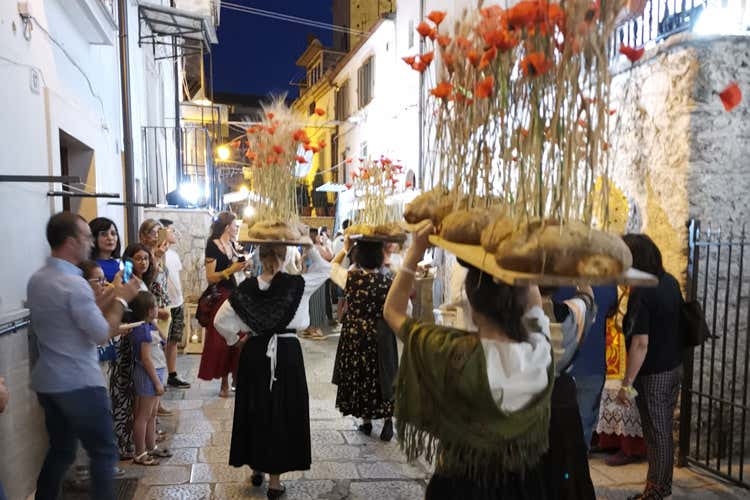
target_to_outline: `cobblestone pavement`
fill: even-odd
[[[422,498],[429,474],[425,463],[407,464],[396,443],[384,443],[379,440],[380,422],[375,422],[372,438],[357,433],[355,419],[342,417],[334,407],[335,387],[330,382],[337,338],[333,337],[323,341],[302,340],[310,393],[311,436],[313,461],[311,470],[281,476],[290,500],[326,499],[407,500]],[[128,476],[140,478],[135,499],[231,499],[236,498],[265,499],[265,488],[252,488],[249,467],[238,469],[227,465],[233,412],[233,398],[223,399],[218,397],[219,381],[209,383],[195,380],[200,356],[182,355],[178,359],[179,373],[194,384],[190,390],[168,390],[164,406],[174,410],[174,416],[161,418],[161,426],[172,435],[166,444],[174,451],[174,456],[155,467],[133,466],[126,462],[121,463]],[[599,499],[622,499],[641,490],[646,473],[645,463],[613,468],[604,465],[603,456],[591,459],[591,471]],[[689,469],[676,469],[674,498],[714,499],[719,498],[750,498],[749,493]]]

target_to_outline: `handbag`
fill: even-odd
[[[704,313],[700,304],[697,300],[683,301],[680,307],[680,329],[683,346],[687,348],[693,348],[703,344],[712,335],[706,322]]]
[[[200,325],[203,327],[208,327],[212,321],[214,312],[224,297],[224,295],[216,284],[210,284],[199,298],[196,310],[195,317]]]

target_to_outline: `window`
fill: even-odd
[[[315,101],[311,101],[311,102],[308,109],[308,113],[309,115],[313,115],[315,112],[316,107],[316,103]]]
[[[337,92],[336,97],[336,107],[335,111],[336,115],[336,120],[343,121],[347,119],[350,115],[349,102],[349,82],[347,79],[340,87]]]
[[[409,20],[408,27],[408,48],[411,48],[410,49],[414,47],[415,36],[414,35],[415,31],[414,20]]]
[[[322,63],[320,62],[308,70],[307,79],[308,83],[308,87],[311,87],[317,83],[320,79],[322,75]]]
[[[374,75],[374,57],[370,56],[358,70],[358,108],[360,109],[364,107],[373,99]]]

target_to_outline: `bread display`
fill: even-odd
[[[246,222],[248,227],[247,233],[242,235],[240,239],[245,239],[253,241],[285,242],[303,244],[311,244],[308,227],[304,224],[298,222],[290,223],[279,221],[257,221],[251,220]]]
[[[500,267],[517,272],[577,277],[607,277],[620,275],[632,266],[632,257],[628,248],[619,236],[602,231],[591,229],[581,222],[571,221],[563,225],[534,223],[521,227],[500,242],[495,251],[496,261]]]
[[[513,234],[515,226],[514,220],[508,217],[499,217],[485,227],[481,234],[480,242],[485,251],[490,253],[494,253],[501,242]]]
[[[373,226],[368,224],[355,224],[346,229],[346,234],[359,236],[363,239],[372,239],[382,241],[397,241],[401,242],[406,239],[406,235],[403,229],[396,223],[385,223]]]

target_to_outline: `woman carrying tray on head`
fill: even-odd
[[[406,309],[417,263],[421,260],[434,227],[428,221],[420,225],[386,300],[384,316],[390,326],[405,343],[396,385],[396,416],[399,441],[411,460],[424,453],[436,465],[426,493],[426,499],[544,499],[549,497],[543,472],[542,457],[548,446],[550,402],[554,373],[549,335],[549,323],[540,306],[541,300],[536,287],[522,288],[494,282],[489,274],[470,266],[466,281],[466,289],[478,333],[419,323],[407,317]]]
[[[211,226],[211,231],[205,248],[205,264],[206,278],[210,286],[215,284],[222,298],[217,302],[215,314],[219,307],[237,286],[233,275],[249,266],[252,262],[239,262],[237,250],[234,245],[238,230],[234,215],[229,212],[221,212],[215,218]],[[220,396],[225,398],[229,396],[229,387],[228,376],[231,371],[233,375],[233,383],[236,383],[236,372],[239,352],[224,341],[211,322],[206,328],[205,341],[198,374],[198,378],[205,380],[221,379]]]
[[[344,291],[347,309],[344,317],[333,370],[333,383],[338,386],[336,401],[337,408],[345,415],[352,415],[363,420],[358,430],[369,437],[372,431],[372,419],[385,419],[380,436],[382,441],[390,441],[393,436],[393,378],[398,362],[394,338],[389,349],[378,341],[379,328],[382,328],[383,304],[393,280],[382,272],[384,257],[383,242],[358,240],[350,256],[355,267],[348,271],[340,265],[352,247],[348,235],[345,239],[345,248],[334,258],[331,276],[332,281]],[[388,367],[381,366],[381,360],[388,360]]]
[[[262,484],[264,472],[270,474],[268,499],[279,498],[286,491],[280,482],[280,475],[287,472],[310,469],[311,453],[308,390],[301,347],[295,332],[309,326],[309,297],[326,282],[330,272],[330,265],[322,259],[315,249],[310,250],[312,264],[305,275],[286,274],[282,269],[288,250],[282,245],[261,244],[258,251],[263,273],[243,282],[222,305],[214,319],[214,325],[229,345],[241,346],[229,464],[238,467],[249,465],[253,470],[252,482],[256,487]],[[250,333],[240,341],[239,332]]]

